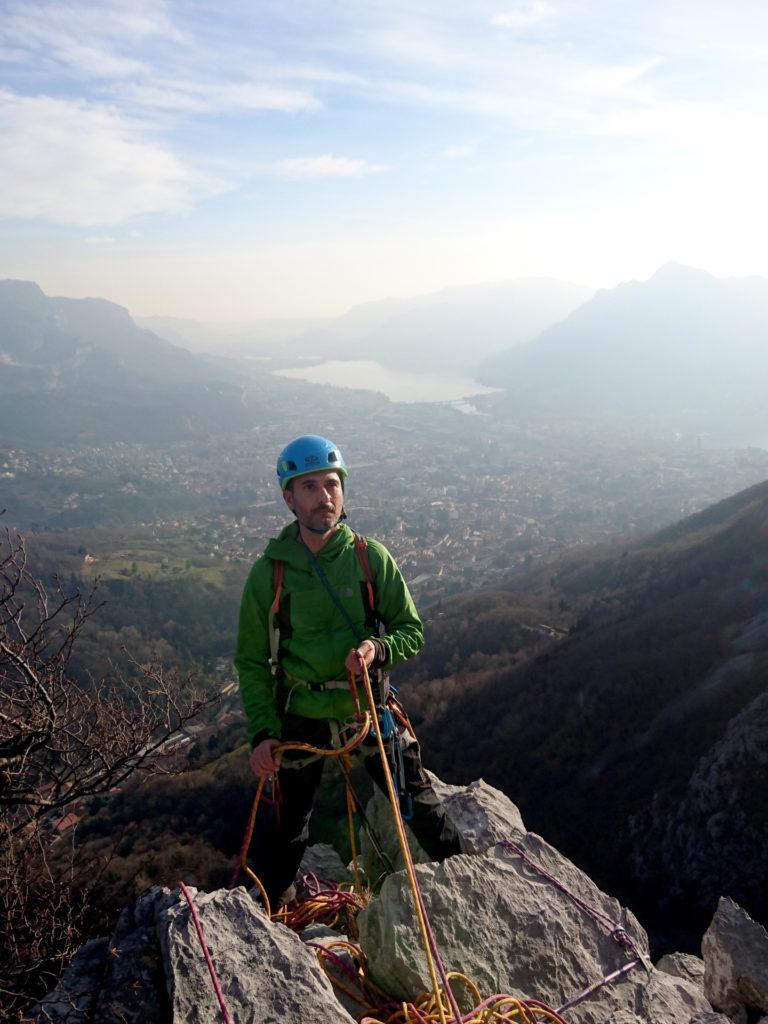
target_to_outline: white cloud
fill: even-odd
[[[282,176],[294,178],[329,177],[355,177],[367,174],[381,172],[387,169],[384,165],[371,164],[367,160],[335,156],[330,153],[314,157],[289,158],[275,163],[272,168]]]
[[[107,234],[99,234],[97,235],[89,235],[84,238],[84,243],[91,245],[112,245],[115,241],[115,237]]]
[[[464,159],[474,156],[476,152],[476,146],[471,144],[457,144],[446,147],[443,152],[446,157],[450,159]]]
[[[0,148],[4,155],[0,165],[0,216],[7,218],[40,218],[59,223],[89,226],[117,224],[140,214],[184,211],[195,199],[223,190],[224,185],[193,171],[164,146],[146,138],[142,126],[103,106],[43,96],[24,97],[0,89]]]
[[[143,84],[131,85],[122,91],[122,96],[130,101],[133,106],[149,110],[159,110],[195,113],[207,113],[219,111],[244,111],[267,110],[291,113],[318,109],[321,104],[313,95],[305,90],[292,89],[252,82],[210,82],[157,78]]]
[[[491,24],[496,27],[508,29],[515,29],[526,28],[554,18],[557,12],[554,6],[546,0],[532,0],[528,3],[522,3],[510,10],[497,14],[491,18]]]
[[[151,37],[177,41],[181,36],[166,12],[168,6],[161,0],[138,0],[132,4],[124,0],[108,0],[99,4],[34,2],[25,1],[8,4],[0,30],[0,42],[12,49],[20,49],[35,55],[35,63],[45,68],[62,65],[84,77],[122,78],[147,70],[147,63],[140,56],[131,56],[124,51],[141,44]]]
[[[655,57],[625,65],[608,66],[586,69],[579,72],[570,79],[569,87],[584,95],[593,96],[612,95],[637,82],[658,66],[661,62],[659,57]]]

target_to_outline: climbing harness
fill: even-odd
[[[407,791],[403,753],[397,726],[397,721],[414,733],[396,697],[397,691],[388,682],[382,687],[377,677],[372,687],[377,714],[371,725],[371,732],[364,742],[375,747],[377,722],[386,745],[388,763],[397,788],[405,820],[411,820],[413,813],[412,799]],[[283,588],[285,564],[281,559],[273,562],[273,601],[269,611],[268,626],[270,641],[270,662],[272,673],[287,689],[282,710],[288,711],[295,688],[302,687],[318,691],[347,688],[354,689],[354,681],[336,680],[315,683],[295,678],[279,667],[280,636],[279,631],[279,607]],[[381,618],[376,607],[375,584],[368,553],[368,541],[355,531],[353,535],[355,552],[365,583],[369,620],[378,633],[381,626]],[[333,587],[319,559],[309,548],[305,548],[310,563],[330,599],[345,621],[359,645],[367,636],[355,623]],[[312,755],[306,758],[292,761],[290,767],[301,768],[320,755]],[[339,745],[338,738],[334,736],[334,747]]]

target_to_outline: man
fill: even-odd
[[[383,545],[371,539],[367,543],[376,614],[372,611],[366,574],[355,543],[355,534],[343,522],[344,486],[348,473],[340,451],[331,441],[313,434],[295,438],[278,457],[277,474],[285,503],[296,518],[267,547],[250,572],[242,597],[236,659],[252,745],[251,766],[256,776],[277,776],[282,801],[273,834],[257,844],[254,867],[274,907],[286,899],[307,844],[309,816],[325,758],[308,760],[303,752],[286,751],[282,758],[274,751],[281,741],[296,740],[326,749],[354,716],[354,699],[347,683],[347,672],[358,672],[361,657],[379,688],[386,688],[386,671],[417,653],[423,645],[423,628],[397,564]],[[436,861],[460,851],[458,840],[421,765],[418,743],[409,731],[398,726],[398,742],[403,755],[405,783],[414,807],[409,823],[425,851]],[[376,746],[364,747],[364,765],[376,783],[386,792],[384,773]],[[278,610],[270,617],[276,590],[275,564],[283,566]],[[362,686],[357,688],[362,707],[368,706]],[[385,631],[377,635],[377,618]]]

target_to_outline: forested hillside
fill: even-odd
[[[545,578],[540,574],[455,602],[446,602],[431,619],[430,642],[440,650],[452,651],[463,634],[475,636],[479,652],[457,672],[450,663],[435,677],[407,683],[405,693],[436,771],[456,781],[482,776],[511,795],[533,827],[551,837],[606,884],[638,904],[660,932],[697,928],[719,893],[730,893],[759,916],[766,914],[766,862],[747,850],[764,849],[768,838],[768,812],[757,796],[767,786],[765,696],[768,680],[768,482],[752,488],[633,547],[565,561]],[[576,614],[567,636],[524,658],[520,649],[520,624],[535,625],[535,597],[564,626]]]

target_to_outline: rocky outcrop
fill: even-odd
[[[57,988],[46,996],[32,1011],[31,1018],[41,1024],[64,1021],[70,1024],[84,1024],[91,1020],[101,986],[105,963],[109,947],[107,938],[98,938],[86,942],[76,954],[63,975]]]
[[[498,847],[479,855],[454,857],[439,865],[421,865],[417,871],[426,906],[446,968],[470,976],[485,996],[499,991],[520,997],[540,999],[557,1008],[595,982],[626,965],[635,956],[626,952],[611,936],[611,925],[596,921],[560,889],[536,872],[516,854]],[[431,986],[404,873],[387,878],[378,899],[359,915],[360,940],[375,982],[398,999]],[[625,1011],[634,1013],[630,1020],[677,1024],[711,1008],[697,985],[639,966],[568,1011],[568,1019],[576,1024],[603,1024],[610,1014]],[[570,862],[533,833],[517,839],[523,851],[552,874],[577,897],[630,936],[640,953],[647,955],[647,936],[633,915],[600,890]]]
[[[678,955],[666,959],[663,970],[654,970],[647,959],[647,936],[636,918],[541,838],[526,831],[516,807],[499,792],[479,781],[465,788],[435,783],[467,851],[440,864],[421,863],[416,870],[445,967],[466,973],[486,997],[502,992],[563,1007],[568,1024],[724,1024],[703,994],[698,960]],[[217,1024],[221,1015],[188,904],[180,892],[155,888],[123,912],[112,937],[83,946],[57,989],[36,1008],[35,1018],[46,1024]],[[333,947],[326,969],[348,982],[358,968],[348,949],[333,945],[341,936],[324,926],[312,925],[299,936],[266,918],[260,907],[244,889],[192,894],[231,1017],[240,1024],[286,1024],[297,1021],[349,1024],[362,1011],[354,999],[335,990],[318,960],[318,947]],[[372,980],[397,1000],[431,988],[405,872],[389,875],[379,894],[359,916],[360,943]],[[346,871],[332,850],[317,847],[309,851],[303,867],[330,881]],[[732,1009],[730,981],[716,989]],[[469,1009],[467,990],[458,990],[456,996]],[[372,818],[385,805],[370,807]]]
[[[299,877],[309,874],[314,874],[320,882],[345,883],[353,881],[353,872],[344,865],[337,851],[328,844],[320,843],[308,847],[302,859],[298,873]]]
[[[656,966],[658,970],[673,976],[686,979],[703,987],[704,971],[704,963],[700,958],[690,954],[680,953],[671,953],[661,957]]]
[[[288,1021],[315,1020],[330,1024],[350,1024],[352,1019],[336,1000],[331,984],[318,966],[315,953],[291,930],[269,921],[242,887],[229,891],[221,890],[208,894],[193,894],[202,926],[210,945],[215,966],[230,1014],[240,1024],[283,1024]],[[173,1024],[211,1024],[219,1019],[220,1011],[186,901],[178,901],[157,915]]]
[[[768,1012],[768,932],[730,899],[721,897],[713,919],[702,941],[702,949],[705,967],[704,978],[704,993],[715,1008],[724,1012],[737,1024],[747,1024],[749,1017],[748,1011],[752,1011],[752,1020],[756,1017],[755,1011]]]
[[[445,783],[431,772],[427,772],[444,807],[448,818],[453,822],[459,835],[463,852],[482,853],[499,841],[524,833],[525,829],[519,810],[505,794],[479,779],[466,786],[456,786]],[[404,867],[396,831],[393,825],[391,809],[387,797],[377,789],[366,807],[366,814],[390,862],[397,871]],[[382,862],[376,854],[369,838],[364,832],[361,837],[362,862],[368,878],[376,880],[384,871]],[[421,849],[406,822],[406,830],[415,863],[429,863],[429,858]]]

